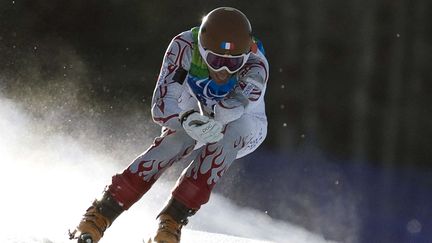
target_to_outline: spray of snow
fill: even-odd
[[[0,162],[2,193],[0,206],[3,210],[0,220],[2,231],[1,242],[67,242],[67,229],[75,226],[84,211],[89,205],[95,196],[100,195],[105,185],[109,183],[111,175],[119,172],[126,165],[116,162],[110,152],[101,153],[99,149],[95,149],[67,134],[61,133],[47,133],[41,130],[41,121],[49,125],[50,120],[40,119],[26,113],[22,106],[6,98],[0,98]],[[326,242],[320,237],[288,223],[275,220],[264,213],[249,208],[240,208],[222,196],[215,194],[210,202],[192,219],[183,236],[184,242],[199,242],[204,237],[213,239],[217,242],[228,241],[227,235],[250,238],[256,240],[248,240],[241,238],[230,238],[232,242]],[[136,205],[122,215],[107,232],[102,242],[139,242],[151,235],[155,228],[155,216],[165,201],[174,182],[161,179]],[[212,234],[198,232],[214,232]]]

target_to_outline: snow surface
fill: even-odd
[[[0,169],[2,173],[0,177],[1,193],[0,207],[2,210],[0,220],[1,233],[0,242],[45,243],[71,242],[67,239],[67,229],[74,227],[95,196],[100,195],[105,185],[109,183],[112,175],[121,171],[125,165],[120,165],[107,153],[92,149],[88,144],[84,145],[67,134],[55,134],[40,130],[40,121],[25,113],[20,106],[9,100],[0,97]],[[250,243],[254,242],[311,243],[327,242],[322,237],[290,223],[273,219],[263,212],[248,208],[242,208],[220,195],[214,194],[208,204],[203,207],[184,230],[182,241],[187,243],[200,242],[241,242]],[[117,242],[145,242],[154,232],[156,224],[155,217],[167,198],[174,182],[160,179],[155,185],[152,190],[130,209],[121,215],[106,233],[100,243]]]

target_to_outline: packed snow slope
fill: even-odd
[[[112,175],[121,171],[125,165],[113,160],[110,152],[92,148],[91,143],[84,143],[69,134],[48,132],[42,128],[49,127],[50,118],[43,119],[27,113],[21,106],[10,100],[0,97],[0,169],[2,173],[0,177],[1,193],[0,207],[2,210],[0,220],[1,233],[0,242],[51,243],[70,242],[67,238],[67,230],[77,224],[82,214],[96,196],[100,195],[105,185],[109,183]],[[268,242],[311,243],[326,242],[322,237],[294,225],[273,219],[264,213],[248,208],[241,208],[222,196],[215,194],[209,203],[202,208],[190,221],[183,234],[183,242],[191,243],[196,242]],[[147,240],[155,230],[155,217],[167,199],[171,188],[175,182],[162,178],[140,201],[118,218],[105,235],[101,243],[116,242],[142,242]]]

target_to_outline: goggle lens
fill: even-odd
[[[231,72],[235,72],[236,71],[242,67],[245,61],[244,55],[240,56],[226,57],[216,55],[210,52],[207,52],[206,60],[207,64],[213,68],[213,69],[217,70],[223,67],[224,67],[228,68]]]
[[[230,73],[234,73],[240,70],[247,61],[248,57],[249,59],[250,52],[238,56],[226,55],[217,54],[209,50],[205,50],[202,46],[203,45],[199,44],[199,51],[204,60],[209,67],[210,68],[214,70],[212,71],[220,71],[224,69]]]

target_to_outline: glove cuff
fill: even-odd
[[[188,110],[190,111],[181,112],[179,115],[179,120],[181,124],[182,126],[185,120],[186,120],[188,116],[198,111],[192,110]]]

